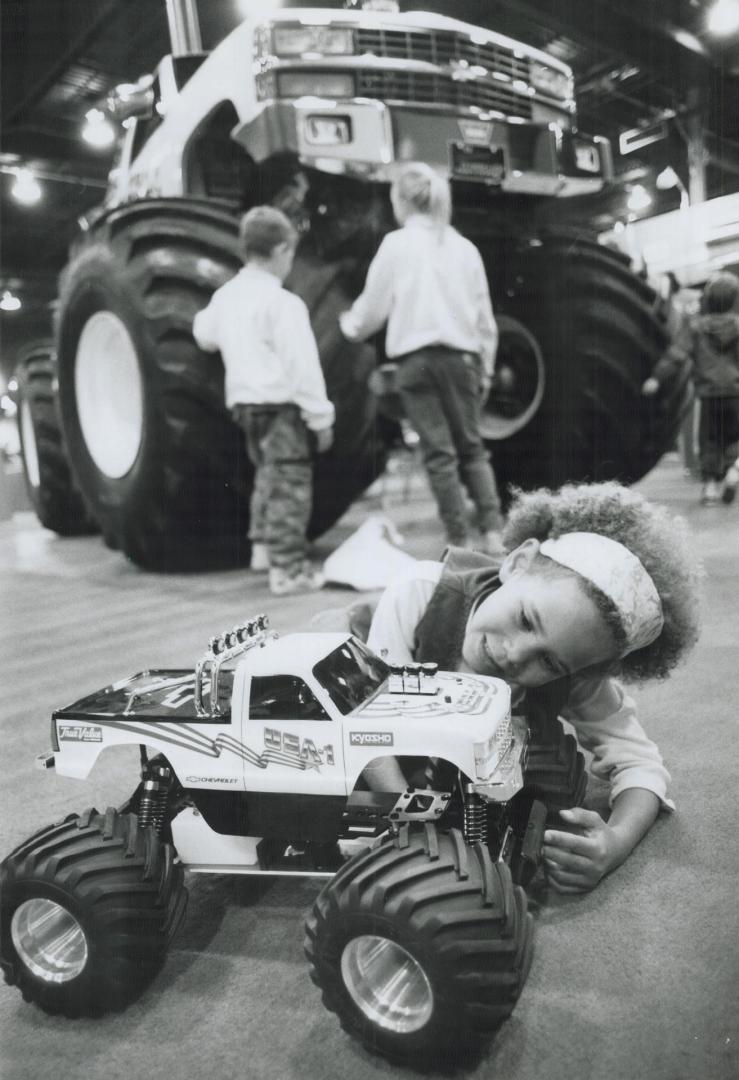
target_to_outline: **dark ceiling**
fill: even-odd
[[[2,126],[0,150],[2,233],[0,289],[10,288],[24,299],[23,312],[2,313],[3,354],[12,349],[30,321],[42,322],[79,215],[101,199],[112,154],[93,150],[79,138],[85,111],[103,102],[110,87],[152,70],[169,47],[166,0],[2,0]],[[617,173],[627,181],[643,172],[647,181],[669,163],[688,185],[688,133],[697,128],[704,134],[707,198],[739,190],[739,34],[719,40],[706,31],[706,16],[711,0],[452,0],[416,4],[411,1],[400,5],[406,9],[421,7],[483,25],[546,50],[573,66],[576,78],[580,129],[609,136],[615,145]],[[204,47],[211,48],[243,17],[250,0],[200,0],[199,11]],[[31,207],[20,206],[10,195],[10,168],[20,163],[32,166],[45,181],[43,202]],[[627,156],[618,155],[618,133],[662,120],[666,123],[667,137]],[[626,195],[624,185],[582,212],[594,218],[621,213]],[[658,210],[674,209],[680,196],[676,189],[659,194]],[[344,7],[340,0],[319,6]]]

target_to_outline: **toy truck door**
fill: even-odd
[[[243,741],[249,752],[245,762],[246,790],[292,794],[329,795],[346,795],[346,787],[340,722],[326,692],[297,675],[251,675],[246,684],[247,706]]]

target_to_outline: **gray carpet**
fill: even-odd
[[[739,659],[739,508],[699,508],[696,484],[684,476],[677,457],[669,457],[639,488],[689,516],[707,568],[705,630],[694,659],[671,679],[640,694],[643,721],[671,767],[678,813],[661,819],[626,864],[588,896],[563,898],[538,890],[532,899],[536,920],[536,949],[530,976],[514,1014],[467,1076],[500,1080],[735,1080],[739,1075],[739,779],[737,695]],[[1,1080],[35,1080],[55,1076],[96,1080],[148,1080],[158,1075],[215,1080],[371,1080],[384,1075],[413,1075],[367,1054],[343,1033],[309,980],[302,952],[302,921],[319,887],[314,882],[192,877],[188,920],[154,986],[126,1012],[93,1022],[48,1018],[7,986],[0,988]],[[209,635],[265,608],[279,631],[300,628],[319,605],[313,598],[271,600],[241,572],[159,579],[141,573],[95,539],[62,541],[39,529],[28,515],[0,525],[0,585],[3,597],[3,684],[0,699],[3,762],[1,854],[37,828],[69,811],[121,802],[136,782],[135,754],[102,761],[86,784],[35,771],[32,758],[47,747],[50,710],[110,681],[149,666],[187,666],[202,652]],[[441,542],[423,484],[411,476],[408,491],[385,493],[389,511],[406,533],[411,554],[431,558]],[[325,555],[379,500],[375,495],[321,543]],[[330,588],[319,604],[338,607],[356,595]],[[592,787],[590,805],[601,805],[604,791]]]

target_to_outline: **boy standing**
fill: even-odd
[[[677,365],[686,364],[691,366],[697,396],[700,400],[699,439],[700,464],[703,483],[702,502],[713,505],[721,499],[726,504],[733,502],[739,482],[739,311],[736,306],[739,295],[739,278],[731,272],[722,271],[709,278],[703,292],[701,314],[687,320],[675,340],[641,389],[645,395],[655,394],[665,376]]]
[[[321,588],[324,579],[307,561],[306,531],[312,504],[312,437],[318,452],[326,452],[333,442],[334,405],[329,401],[307,307],[301,298],[281,287],[292,266],[298,236],[290,220],[280,211],[268,206],[257,206],[246,213],[241,220],[240,237],[245,265],[236,276],[215,292],[206,308],[196,315],[192,331],[199,346],[206,351],[220,351],[224,363],[226,404],[245,433],[247,450],[255,472],[250,508],[251,569],[269,571],[269,587],[274,595],[301,593]]]

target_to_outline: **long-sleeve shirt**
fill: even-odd
[[[594,755],[590,767],[594,775],[610,783],[610,803],[627,788],[644,788],[653,792],[665,809],[674,810],[674,803],[666,796],[670,777],[657,747],[647,736],[637,719],[635,703],[615,677],[576,676],[572,677],[570,697],[560,715],[572,724],[581,746]],[[402,663],[414,660],[415,631],[438,584],[444,567],[440,562],[419,561],[410,573],[399,577],[384,591],[374,612],[367,643],[374,652],[386,655],[388,661]],[[518,694],[513,686],[514,709]]]
[[[365,340],[387,323],[386,354],[391,359],[430,345],[440,345],[480,355],[486,375],[492,375],[498,337],[484,266],[478,249],[451,226],[440,227],[423,215],[413,215],[402,228],[385,235],[369,268],[363,292],[340,318],[341,331],[351,340]]]
[[[307,427],[317,431],[330,427],[334,421],[334,407],[327,396],[325,382],[307,307],[301,298],[283,288],[278,278],[258,265],[247,264],[238,274],[215,292],[206,308],[196,314],[193,325],[193,334],[199,346],[206,351],[220,351],[225,369],[225,397],[228,408],[238,404],[297,404]]]

